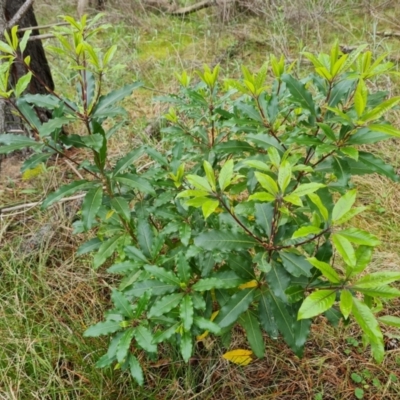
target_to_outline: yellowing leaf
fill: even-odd
[[[240,289],[253,288],[258,286],[258,282],[255,280],[253,280],[246,283],[242,284],[238,287]]]
[[[35,167],[36,168],[26,170],[22,175],[22,180],[29,180],[34,178],[40,175],[44,170],[43,164],[40,164]]]
[[[196,337],[197,342],[198,341],[201,341],[205,339],[208,336],[209,332],[207,329],[204,333]],[[212,322],[215,319],[219,312],[219,310],[216,310],[218,311],[213,312],[210,319]]]
[[[247,365],[252,361],[252,357],[250,356],[254,353],[252,351],[248,350],[241,349],[237,349],[237,350],[230,351],[224,354],[222,357],[227,360],[238,365],[242,365],[243,366]]]
[[[112,217],[115,211],[113,210],[109,210],[106,215],[106,220]]]

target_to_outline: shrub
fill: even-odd
[[[384,309],[382,300],[399,296],[400,291],[389,284],[400,279],[400,273],[388,271],[365,273],[375,247],[380,243],[377,237],[349,224],[365,207],[354,207],[357,191],[351,180],[352,175],[379,173],[397,181],[394,169],[360,145],[375,143],[400,134],[383,116],[400,102],[400,97],[387,99],[384,92],[370,93],[369,80],[392,71],[392,63],[384,62],[384,56],[371,62],[371,53],[362,46],[350,54],[342,54],[335,43],[329,54],[304,54],[312,63],[312,72],[303,79],[296,78],[283,59],[272,58],[255,75],[242,66],[243,78],[238,80],[227,79],[222,86],[217,65],[214,69],[204,66],[193,85],[185,71],[179,77],[181,92],[160,99],[173,105],[165,116],[168,123],[162,134],[166,150],[162,153],[149,146],[136,147],[114,163],[108,157],[108,143],[118,125],[106,130],[104,122],[124,113],[116,104],[141,84],[135,83],[102,95],[102,77],[110,70],[115,45],[103,55],[92,46],[93,24],[64,17],[71,26],[62,29],[70,35],[69,39],[57,32],[59,47],[52,49],[69,63],[79,87],[76,98],[68,99],[52,91],[47,95],[22,95],[32,75],[26,58],[27,75],[11,90],[7,87],[7,75],[12,62],[20,59],[28,34],[18,43],[15,29],[0,48],[9,60],[2,64],[1,96],[13,105],[32,131],[36,140],[10,134],[0,134],[1,154],[29,146],[36,152],[24,164],[24,169],[30,169],[67,147],[89,149],[93,158],[80,163],[80,168],[87,179],[77,180],[61,187],[43,202],[43,209],[78,191],[85,191],[80,220],[74,223],[74,233],[93,231],[96,236],[79,247],[78,254],[93,252],[93,267],[97,268],[112,260],[107,272],[121,276],[119,287],[112,290],[112,308],[106,312],[104,320],[86,330],[85,336],[111,335],[108,351],[96,362],[99,368],[116,363],[142,384],[144,380],[138,354],[155,355],[162,342],[178,347],[184,360],[189,361],[197,342],[209,333],[220,336],[223,346],[229,347],[231,330],[237,323],[243,327],[253,354],[264,357],[264,333],[275,339],[280,335],[296,354],[301,356],[314,317],[323,314],[334,324],[352,317],[362,329],[364,342],[370,345],[373,358],[380,363],[384,356],[383,338],[379,323],[400,326],[400,318],[375,315]],[[79,120],[87,130],[84,135],[59,135],[62,126]],[[40,125],[31,105],[51,109],[54,117],[48,122]],[[135,163],[145,153],[154,163],[139,172]]]

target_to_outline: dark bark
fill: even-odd
[[[46,87],[47,87],[54,91],[54,84],[48,62],[44,50],[43,46],[40,40],[33,41],[29,41],[23,56],[25,57],[29,55],[31,58],[31,67],[36,76],[32,80],[28,90],[29,93],[38,93],[43,94],[47,93]],[[6,0],[5,16],[7,21],[11,20],[11,19],[20,8],[24,4],[25,0]],[[33,7],[31,7],[18,23],[19,28],[23,28],[37,26],[37,21],[34,12]],[[25,74],[26,70],[24,66],[16,62],[12,72],[12,85],[19,79],[19,77]],[[37,29],[33,29],[32,35],[39,35],[40,33]]]

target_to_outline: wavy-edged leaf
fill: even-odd
[[[125,360],[128,355],[129,350],[131,343],[132,340],[134,336],[134,328],[127,328],[123,333],[118,343],[116,354],[117,362],[121,363]]]
[[[304,256],[292,253],[281,251],[279,253],[282,260],[283,265],[287,271],[295,277],[304,276],[311,277],[311,270],[312,266],[311,265]]]
[[[132,354],[129,354],[128,359],[129,364],[129,368],[131,375],[141,387],[142,385],[143,387],[144,381],[143,371],[139,362],[136,357]]]
[[[153,341],[153,335],[151,331],[148,327],[141,324],[134,329],[134,335],[136,340],[140,347],[144,349],[146,351],[152,353],[156,353],[157,351],[157,346]]]
[[[180,283],[180,279],[171,271],[169,271],[164,268],[153,265],[146,265],[144,268],[145,270],[161,281],[171,285],[175,285],[175,286],[179,287]]]
[[[143,85],[139,82],[135,82],[135,83],[127,85],[121,88],[100,97],[98,102],[92,113],[93,116],[97,118],[101,118],[107,115],[109,111],[115,104],[131,94],[133,90]]]
[[[180,317],[183,323],[184,330],[189,332],[191,328],[193,323],[193,318],[194,314],[193,303],[191,298],[189,295],[185,295],[180,305]]]
[[[111,206],[114,211],[126,221],[129,222],[131,217],[131,212],[129,204],[124,198],[118,196],[111,198]]]
[[[278,330],[272,310],[270,305],[271,297],[269,291],[263,291],[259,300],[258,308],[258,312],[260,323],[262,327],[268,334],[272,339],[277,339],[279,334]]]
[[[286,84],[288,89],[294,100],[300,104],[304,108],[310,111],[311,115],[316,116],[315,105],[313,98],[310,92],[306,89],[304,84],[294,78],[290,75],[284,73],[281,78]]]
[[[192,354],[193,348],[193,341],[190,332],[184,332],[181,338],[180,346],[181,354],[185,362],[188,362]]]
[[[245,234],[226,231],[220,231],[214,230],[212,231],[204,232],[195,238],[194,241],[195,246],[208,250],[218,249],[221,251],[229,251],[234,250],[245,249],[253,247],[257,242],[250,236]]]
[[[256,289],[252,288],[253,289],[245,289],[238,292],[233,295],[230,299],[221,309],[215,321],[222,329],[232,324],[237,321],[240,315],[247,310],[253,300]]]
[[[157,317],[166,314],[174,308],[178,306],[184,296],[184,293],[173,293],[175,294],[167,295],[156,301],[147,314],[148,318]]]
[[[84,337],[97,337],[103,335],[108,335],[117,331],[121,329],[120,322],[116,321],[103,321],[105,322],[100,322],[88,328],[83,334]]]
[[[124,185],[138,190],[143,193],[155,195],[155,191],[154,189],[148,181],[143,178],[140,177],[133,174],[127,173],[125,174],[120,174],[113,177],[113,181],[114,180]]]
[[[357,228],[350,228],[336,232],[339,234],[343,237],[344,237],[351,242],[356,244],[368,246],[373,246],[371,247],[377,246],[381,243],[376,236],[365,231],[361,230]]]
[[[85,229],[91,229],[95,221],[96,216],[102,203],[103,194],[103,190],[101,186],[90,189],[89,191],[88,191],[82,204],[82,218]]]
[[[98,249],[101,245],[103,243],[100,239],[96,238],[94,238],[86,242],[81,245],[80,246],[77,251],[76,254],[78,256],[91,252]]]
[[[194,324],[200,328],[200,329],[208,331],[213,333],[214,334],[218,335],[222,332],[220,326],[212,321],[202,317],[195,317],[194,320]]]
[[[96,269],[102,265],[113,253],[117,246],[119,245],[120,241],[124,239],[126,237],[122,234],[120,235],[115,235],[113,236],[109,239],[103,242],[99,248],[98,252],[95,255],[93,259],[93,265],[94,269]]]
[[[141,218],[139,218],[137,225],[137,238],[138,242],[143,253],[146,257],[151,258],[152,254],[152,248],[154,240],[153,232],[151,227],[149,223],[145,219]]]
[[[255,355],[259,358],[263,358],[265,351],[265,345],[260,326],[259,322],[252,312],[247,311],[241,315],[239,321],[245,330],[247,338],[249,342],[251,348]]]
[[[140,148],[133,150],[127,154],[121,159],[118,161],[113,170],[112,175],[113,176],[115,176],[127,169],[144,153],[143,148]]]
[[[115,289],[112,289],[112,293],[111,298],[116,309],[121,312],[122,315],[127,318],[133,318],[134,316],[133,310],[132,306],[130,302],[125,296],[124,294],[119,291]]]
[[[48,196],[42,204],[41,208],[44,209],[65,197],[73,194],[79,191],[87,189],[93,187],[94,183],[86,180],[79,180],[63,186]]]

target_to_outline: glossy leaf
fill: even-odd
[[[198,247],[208,250],[218,249],[225,252],[232,250],[246,249],[254,246],[256,242],[253,238],[245,234],[226,231],[215,231],[209,231],[201,234],[194,239],[194,244]]]
[[[345,289],[341,291],[340,300],[339,307],[340,305],[340,310],[343,315],[346,320],[350,314],[352,310],[353,304],[353,297],[350,291],[346,289]]]
[[[303,302],[299,310],[298,315],[298,319],[306,319],[314,317],[326,311],[331,308],[335,301],[336,296],[336,292],[332,290],[316,290],[307,297]]]
[[[340,283],[340,278],[338,274],[333,268],[330,264],[320,261],[314,257],[306,259],[310,262],[311,266],[312,265],[320,271],[324,277],[328,279],[330,282],[335,283]]]

